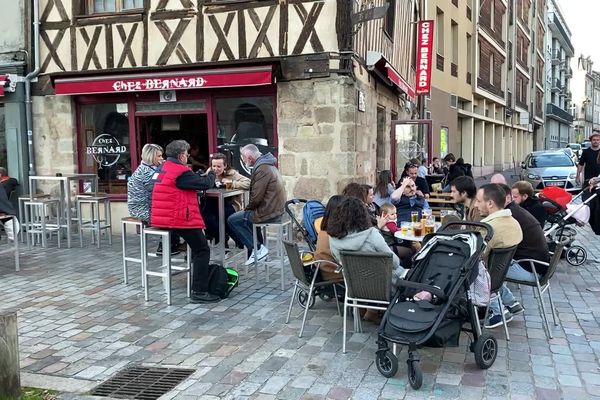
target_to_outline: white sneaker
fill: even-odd
[[[260,260],[264,258],[268,255],[269,251],[264,245],[260,245],[262,246],[258,249],[258,260]],[[245,263],[246,267],[254,263],[255,261],[255,257],[254,250],[251,255]]]

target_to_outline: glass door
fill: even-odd
[[[432,120],[407,120],[405,121],[392,121],[391,132],[391,143],[392,149],[391,158],[391,169],[396,180],[400,177],[406,163],[413,159],[417,159],[419,162],[423,159],[427,159],[429,164],[431,155]]]

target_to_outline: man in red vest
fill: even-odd
[[[185,140],[175,140],[167,145],[165,151],[167,159],[153,176],[154,184],[152,192],[151,213],[150,223],[152,227],[167,228],[182,237],[192,250],[192,287],[191,302],[218,302],[220,297],[209,292],[208,281],[208,267],[210,259],[210,249],[203,232],[205,225],[201,215],[197,194],[197,190],[206,190],[215,186],[215,174],[211,170],[205,175],[196,174],[187,166],[190,146]]]

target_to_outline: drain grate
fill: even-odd
[[[101,384],[91,391],[91,395],[129,399],[154,400],[167,393],[191,375],[196,370],[188,369],[156,368],[157,367],[131,367],[120,371],[117,374]]]

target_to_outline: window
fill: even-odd
[[[394,36],[395,14],[396,4],[395,0],[387,0],[388,8],[385,16],[384,23],[384,30],[389,38],[393,40]]]
[[[492,53],[490,53],[489,58],[489,83],[492,85],[494,85],[494,54]]]
[[[444,30],[444,13],[437,7],[436,22],[435,28],[436,32],[437,54],[444,56],[444,38],[443,34]]]
[[[90,14],[99,13],[117,12],[136,9],[142,9],[144,6],[144,0],[87,0],[88,9]]]
[[[239,149],[247,144],[255,144],[263,154],[267,152],[276,153],[277,149],[274,136],[273,111],[274,105],[272,96],[257,96],[251,97],[217,98],[215,102],[217,127],[217,151],[227,154],[231,157],[233,167],[240,172],[249,176],[251,171],[241,161]]]
[[[457,64],[458,64],[458,40],[459,42],[458,33],[458,25],[453,19],[451,22],[452,44],[452,63]]]
[[[80,106],[80,117],[81,125],[79,145],[79,152],[81,156],[81,172],[98,174],[99,180],[99,191],[111,194],[127,194],[127,178],[132,174],[131,151],[129,136],[129,120],[127,116],[127,104],[93,104]]]

